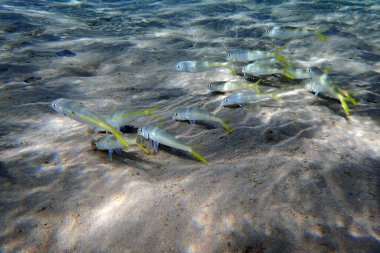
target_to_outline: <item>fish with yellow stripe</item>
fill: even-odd
[[[60,98],[55,100],[51,103],[52,108],[61,114],[77,121],[88,125],[95,128],[99,127],[113,134],[125,147],[129,147],[129,145],[123,137],[123,133],[113,127],[101,116],[89,108],[82,105],[74,101],[64,98]],[[139,146],[144,152],[148,152],[147,149],[140,145]]]
[[[326,25],[322,25],[324,26],[321,26],[317,29],[313,29],[302,27],[282,26],[276,26],[270,29],[266,30],[264,37],[269,37],[281,39],[286,39],[299,38],[307,36],[314,35],[324,42],[327,42],[327,38],[321,33],[325,32],[330,29],[330,26]]]
[[[305,85],[307,90],[315,93],[315,96],[318,96],[322,92],[329,93],[337,98],[340,102],[345,113],[347,117],[350,116],[350,113],[348,105],[346,102],[351,102],[354,106],[360,104],[351,96],[350,92],[339,87],[329,76],[329,75],[319,68],[317,67],[312,67],[307,70],[312,80]]]
[[[222,125],[225,130],[229,133],[233,133],[233,129],[226,123],[229,120],[222,119],[218,117],[217,117],[209,112],[198,108],[194,108],[186,107],[175,112],[172,118],[173,120],[182,121],[190,121],[191,124],[195,124],[197,120],[198,121],[211,121],[216,122]]]
[[[206,163],[206,159],[204,157],[194,150],[194,147],[188,145],[177,139],[172,135],[157,126],[153,125],[147,125],[138,129],[138,135],[142,136],[144,138],[152,141],[153,142],[155,153],[156,151],[157,153],[159,144],[161,144],[177,149],[185,151],[190,153],[202,163]]]

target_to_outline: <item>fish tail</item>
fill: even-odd
[[[160,116],[153,113],[153,111],[157,110],[160,106],[155,106],[150,108],[138,110],[133,112],[124,114],[121,116],[115,119],[116,120],[118,120],[122,118],[127,118],[133,116],[144,115],[148,115],[162,120],[163,118]]]
[[[331,28],[331,26],[329,25],[323,25],[321,26],[315,31],[315,35],[321,40],[324,42],[327,42],[327,38],[321,33],[325,32]]]
[[[227,124],[229,121],[228,119],[222,119],[221,118],[220,123],[230,135],[231,134],[233,133],[233,128],[231,127]]]
[[[286,62],[289,60],[287,58],[281,55],[277,54],[275,54],[275,58],[281,62]]]
[[[164,119],[165,118],[155,113],[152,112],[156,110],[161,106],[154,106],[156,107],[149,108],[144,110],[145,114],[150,116],[156,119],[163,121]]]
[[[191,150],[191,154],[201,162],[204,163],[208,162],[206,160],[206,159],[192,148]]]
[[[349,108],[346,102],[348,100],[345,97],[340,94],[337,95],[337,96],[340,101],[343,108],[347,117],[351,115],[350,114]]]
[[[106,130],[107,131],[111,132],[124,146],[129,147],[129,145],[125,140],[123,137],[123,133],[118,130],[114,128],[106,122],[101,121],[97,120],[94,119],[85,115],[80,114],[73,111],[72,110],[72,114],[76,115],[83,119],[93,123]]]
[[[327,38],[319,32],[317,31],[315,34],[318,38],[324,42],[327,42]]]
[[[230,65],[226,65],[226,66],[234,75],[238,75],[236,71],[235,72],[235,68],[234,70]]]
[[[147,154],[149,154],[150,153],[148,149],[147,149],[142,145],[137,143],[136,145],[144,152]]]
[[[279,97],[275,94],[273,92],[272,97],[272,98],[280,102],[285,102],[285,100]]]
[[[254,83],[250,83],[249,86],[255,89],[258,94],[261,94],[261,90],[260,92],[258,84],[259,85],[262,81],[262,79],[258,80],[258,81]]]
[[[296,79],[296,77],[290,73],[286,71],[285,72],[284,70],[283,75],[291,79]]]

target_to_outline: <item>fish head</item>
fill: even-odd
[[[172,117],[173,120],[184,121],[188,120],[188,117],[194,109],[187,107],[185,107],[180,109],[176,111],[175,111],[174,115]]]
[[[51,102],[51,107],[59,113],[63,114],[63,110],[64,106],[67,102],[68,100],[64,98],[60,98],[58,99],[57,99]]]
[[[183,72],[191,72],[191,70],[195,68],[195,62],[193,61],[180,61],[182,62],[178,62],[176,66],[176,71]]]
[[[226,60],[229,61],[235,61],[236,60],[236,56],[235,55],[237,54],[233,53],[228,53],[226,57]]]
[[[308,67],[308,71],[310,78],[315,78],[320,77],[325,74],[324,73],[320,68],[319,68],[314,66],[309,68]]]
[[[229,96],[223,99],[222,104],[222,106],[227,107],[233,106],[237,104],[236,103],[235,100],[234,95],[230,95],[232,96]]]
[[[137,133],[140,137],[141,136],[146,139],[149,139],[149,124],[148,126],[144,126],[140,128],[139,127]]]
[[[277,33],[280,31],[280,27],[274,27],[270,29],[267,29],[263,35],[265,37],[274,37],[276,34]]]
[[[213,82],[208,85],[208,89],[213,92],[220,91],[221,91],[221,89],[223,85],[226,82]]]

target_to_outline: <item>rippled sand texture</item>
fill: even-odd
[[[0,7],[0,252],[355,252],[380,252],[379,184],[380,180],[380,13],[375,1],[270,1],[182,1],[107,1],[32,1],[2,0]],[[285,42],[260,37],[266,29],[276,25],[315,26],[329,23],[332,27],[326,34],[329,40],[326,44],[314,37],[291,40],[286,56],[297,59],[302,66],[330,67],[332,78],[355,92],[360,104],[352,110],[351,123],[346,119],[339,103],[332,99],[316,98],[304,89],[304,83],[269,77],[264,82],[269,88],[276,87],[286,92],[283,103],[268,101],[235,109],[219,107],[224,96],[209,95],[206,85],[212,81],[237,80],[226,68],[200,73],[181,73],[173,71],[175,64],[182,60],[224,60],[227,51],[233,49],[254,49],[269,50]],[[90,141],[101,136],[93,133],[87,127],[56,113],[48,104],[59,96],[74,99],[104,114],[118,108],[161,106],[159,113],[167,118],[161,126],[182,140],[193,145],[202,143],[198,149],[209,161],[204,166],[187,154],[161,147],[157,155],[147,155],[133,147],[109,162],[107,152],[94,151]],[[184,106],[196,106],[230,119],[236,133],[229,135],[218,125],[194,125],[169,120],[173,112]],[[159,123],[154,119],[146,117],[135,121],[135,127],[148,123]]]

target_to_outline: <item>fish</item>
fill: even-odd
[[[173,120],[184,121],[190,121],[191,125],[197,123],[195,122],[200,120],[203,121],[211,121],[216,122],[222,125],[229,134],[233,133],[233,129],[225,123],[229,120],[219,118],[207,111],[197,108],[191,108],[187,107],[179,110],[175,112],[172,118]]]
[[[326,25],[322,26],[321,26],[317,29],[313,29],[300,27],[284,26],[285,27],[276,26],[270,29],[266,30],[264,37],[269,37],[281,39],[285,39],[298,38],[313,35],[317,36],[318,38],[324,42],[327,42],[327,39],[322,33],[330,29],[330,26]]]
[[[307,90],[315,93],[315,96],[317,96],[321,93],[328,93],[337,98],[340,102],[345,113],[347,117],[350,116],[349,108],[346,102],[350,102],[354,105],[358,105],[360,103],[356,99],[352,97],[349,91],[340,88],[324,71],[317,67],[312,67],[308,69],[308,71],[311,78],[311,81],[305,84]]]
[[[64,98],[60,98],[55,100],[51,104],[52,108],[61,114],[79,122],[86,124],[94,128],[98,127],[102,128],[111,133],[126,147],[130,146],[125,140],[122,133],[118,130],[113,127],[101,116],[89,108],[82,105],[74,101]],[[140,145],[139,146],[144,152],[148,152],[148,150]]]
[[[296,79],[297,78],[286,70],[288,69],[281,66],[269,65],[259,65],[254,62],[252,63],[247,65],[242,68],[243,75],[244,74],[250,74],[256,76],[268,75],[277,74],[281,74],[287,77],[292,79]]]
[[[228,92],[242,89],[253,88],[257,93],[261,93],[259,89],[258,84],[262,81],[261,79],[254,83],[246,83],[227,81],[223,81],[213,82],[208,85],[208,89],[212,92]]]
[[[159,108],[159,106],[155,106],[150,108],[137,110],[135,109],[126,109],[118,111],[113,112],[112,114],[103,116],[103,117],[110,125],[119,130],[120,130],[120,127],[127,125],[137,119],[145,115],[151,116],[157,119],[163,119],[162,117],[154,113],[153,112]],[[101,128],[96,126],[95,131],[103,131],[105,130]]]
[[[279,54],[287,45],[285,45],[273,51],[252,50],[238,50],[231,52],[227,54],[226,59],[229,62],[248,62],[255,61],[260,59],[273,58],[277,59],[278,61],[282,61],[286,62],[287,58]]]
[[[245,104],[254,102],[260,100],[269,98],[274,99],[278,101],[283,102],[284,100],[280,98],[276,95],[273,93],[267,93],[259,94],[251,92],[247,92],[245,93],[236,93],[229,96],[225,98],[222,102],[222,106],[228,107],[235,106],[242,106]]]
[[[294,79],[309,79],[310,77],[310,76],[309,72],[305,69],[301,67],[296,66],[291,64],[291,65],[286,66],[284,69],[285,71],[295,77]]]
[[[201,61],[182,61],[178,63],[177,62],[176,69],[177,71],[184,72],[190,72],[192,73],[203,72],[207,71],[211,69],[222,67],[226,67],[235,75],[237,75],[236,71],[230,66],[228,62],[221,62]]]
[[[115,136],[111,135],[107,135],[102,137],[95,141],[95,145],[98,150],[108,150],[110,159],[110,161],[112,161],[112,157],[113,151],[117,152],[125,147]],[[137,139],[137,135],[136,134],[130,135],[125,134],[121,137],[130,145],[134,145],[137,144],[136,139]]]
[[[195,148],[188,145],[177,139],[172,135],[157,126],[153,125],[147,125],[138,129],[138,135],[142,136],[144,138],[152,141],[153,142],[155,153],[156,151],[157,153],[159,144],[162,144],[168,146],[185,151],[190,153],[202,163],[206,163],[206,159],[193,149]]]

